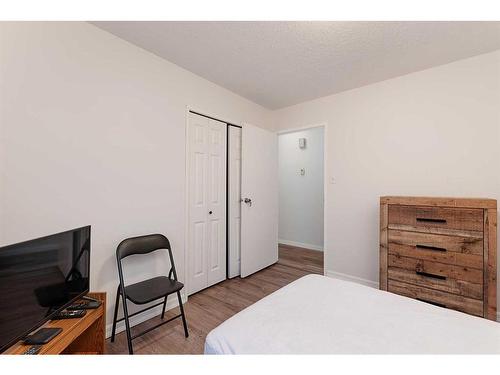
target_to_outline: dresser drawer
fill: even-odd
[[[497,209],[497,201],[492,199],[473,198],[420,197],[399,196],[380,196],[380,228],[379,285],[382,290],[389,290],[406,296],[425,300],[493,320],[497,319]]]
[[[457,310],[477,316],[483,316],[483,301],[456,295],[419,286],[392,280],[388,280],[388,291],[404,296],[416,299],[421,301],[431,303],[443,307]]]
[[[403,257],[409,257],[449,264],[482,269],[483,267],[483,236],[471,237],[453,236],[434,234],[395,230],[388,230],[388,253]]]
[[[484,285],[451,278],[439,278],[426,276],[411,270],[392,267],[388,267],[388,280],[398,281],[445,292],[475,299],[481,300],[483,297],[483,286]]]
[[[484,223],[484,214],[482,209],[454,208],[419,206],[411,206],[389,205],[388,210],[388,224],[391,225],[412,227],[416,229],[428,230],[437,229],[460,230],[482,232]]]
[[[451,279],[463,281],[476,284],[483,284],[483,270],[472,268],[441,263],[408,257],[403,257],[392,254],[388,254],[388,267],[393,267],[407,270],[428,278],[438,280]]]

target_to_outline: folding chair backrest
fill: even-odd
[[[168,251],[171,265],[171,271],[174,275],[174,279],[177,280],[177,276],[174,263],[173,256],[169,240],[163,234],[151,234],[136,237],[128,238],[122,241],[117,247],[116,254],[119,271],[121,274],[121,260],[131,255],[147,254],[160,249],[164,249]]]

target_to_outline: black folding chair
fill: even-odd
[[[130,238],[123,240],[118,246],[116,252],[117,261],[119,276],[119,284],[117,290],[112,331],[111,342],[114,342],[117,322],[125,320],[126,331],[128,344],[129,354],[133,354],[132,340],[181,316],[184,329],[185,337],[189,336],[187,325],[180,293],[184,285],[178,281],[171,248],[169,241],[166,237],[160,234],[148,235]],[[131,255],[146,254],[160,249],[166,249],[169,254],[171,267],[168,276],[159,276],[126,286],[124,280],[121,260]],[[168,295],[177,293],[180,310],[180,314],[175,316],[133,336],[131,334],[129,318],[155,307],[163,304],[163,308],[161,318],[163,321]],[[137,305],[143,305],[154,301],[162,298],[165,300],[129,315],[127,308],[127,300]],[[124,317],[117,320],[119,301],[122,296]]]

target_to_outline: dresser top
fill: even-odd
[[[497,202],[495,199],[481,198],[467,198],[445,197],[433,197],[387,196],[380,197],[380,204],[408,205],[431,206],[467,208],[497,209]]]

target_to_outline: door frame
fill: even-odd
[[[305,125],[276,131],[278,137],[281,135],[298,132],[315,128],[323,127],[323,173],[324,177],[323,186],[323,252],[323,276],[324,274],[326,277],[327,271],[326,267],[328,255],[327,250],[328,239],[327,222],[327,210],[328,202],[327,197],[328,181],[330,180],[328,164],[328,150],[327,146],[328,132],[328,121],[318,123]]]
[[[223,116],[221,116],[210,111],[205,110],[195,106],[187,105],[185,112],[185,185],[184,192],[185,196],[184,213],[185,218],[184,243],[184,280],[183,280],[185,287],[185,301],[188,301],[189,286],[188,269],[188,262],[189,226],[189,175],[190,171],[189,166],[189,154],[190,150],[189,145],[189,113],[194,112],[200,115],[209,117],[215,120],[230,124],[237,125],[243,127],[245,122],[241,121],[228,120]],[[226,224],[226,233],[227,231],[227,222]],[[226,172],[226,180],[227,178],[227,170]]]

